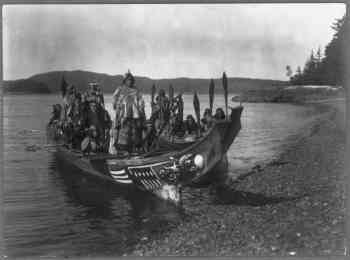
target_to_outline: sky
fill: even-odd
[[[114,75],[124,74],[129,68],[133,74],[155,78],[168,78],[181,77],[204,78],[220,77],[225,70],[229,77],[243,77],[286,80],[286,65],[290,65],[294,71],[298,65],[303,66],[312,49],[323,48],[333,37],[332,23],[345,14],[345,4],[201,4],[143,5],[139,4],[89,5],[4,5],[3,10],[3,80],[10,80],[28,77],[38,73],[56,70],[86,70]]]

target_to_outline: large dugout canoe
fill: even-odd
[[[144,190],[149,191],[164,199],[172,201],[176,203],[180,202],[181,187],[188,185],[200,184],[202,182],[207,182],[215,179],[215,170],[226,158],[226,153],[241,129],[241,115],[243,108],[241,105],[231,109],[230,115],[227,119],[215,122],[214,126],[206,133],[194,142],[167,143],[167,148],[163,146],[161,150],[151,152],[136,156],[124,157],[123,158],[113,155],[104,153],[91,155],[83,155],[80,151],[69,149],[62,145],[58,145],[56,154],[61,162],[72,169],[71,175],[76,170],[88,176],[102,180],[102,181],[121,186],[132,186]],[[53,139],[55,135],[55,129],[48,127],[47,130],[49,138]],[[56,142],[61,142],[56,137]]]

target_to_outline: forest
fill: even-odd
[[[294,76],[290,66],[285,67],[290,76],[290,83],[294,85],[323,85],[344,86],[345,77],[344,79],[345,71],[345,54],[347,33],[346,26],[348,19],[347,15],[345,15],[341,18],[336,20],[330,27],[335,31],[332,39],[325,47],[323,53],[320,47],[318,47],[317,51],[312,50],[310,55],[306,61],[302,70],[299,65],[295,70]]]

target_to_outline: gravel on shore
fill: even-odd
[[[128,255],[137,256],[296,256],[316,256],[345,255],[345,221],[346,212],[345,203],[345,193],[346,177],[344,169],[345,161],[345,103],[328,105],[328,111],[314,122],[282,153],[277,161],[272,162],[237,182],[233,182],[229,187],[218,187],[215,192],[208,188],[196,189],[184,193],[184,209],[187,216],[178,224],[172,228],[165,230],[152,238],[137,244],[133,252]]]

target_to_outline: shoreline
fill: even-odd
[[[308,101],[310,102],[296,103],[285,103],[297,106],[310,106],[319,111],[315,114],[313,119],[309,122],[304,125],[298,132],[291,135],[286,138],[283,144],[283,148],[281,150],[277,155],[270,159],[266,159],[262,162],[256,163],[251,169],[244,172],[240,170],[238,171],[242,174],[237,175],[233,175],[229,176],[228,183],[230,185],[235,184],[236,180],[240,180],[246,177],[261,171],[266,167],[276,165],[282,165],[287,163],[280,157],[293,147],[296,144],[301,141],[302,138],[307,138],[310,134],[312,132],[312,128],[315,127],[315,124],[329,115],[335,108],[321,101]],[[345,100],[332,99],[330,100],[325,100],[325,102],[334,102],[343,101]]]
[[[184,209],[188,216],[178,225],[168,231],[166,235],[158,234],[152,239],[138,243],[133,251],[126,255],[139,256],[272,256],[345,255],[345,180],[344,168],[345,154],[345,122],[344,111],[345,102],[339,105],[334,101],[328,103],[306,103],[326,110],[296,136],[296,140],[288,140],[285,150],[279,155],[277,160],[269,162],[236,181],[231,182],[230,187],[218,187],[213,194],[209,187],[191,192],[201,196],[201,202],[194,202],[192,193],[185,201]]]

